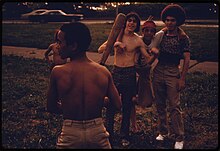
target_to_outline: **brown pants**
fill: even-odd
[[[152,84],[150,72],[151,70],[151,66],[144,66],[146,67],[142,67],[136,68],[136,70],[138,74],[139,75],[137,84],[138,86],[138,104],[143,107],[150,107],[152,104],[154,100],[154,98],[152,90]]]
[[[182,112],[180,106],[180,93],[177,89],[177,81],[179,80],[180,76],[178,66],[172,65],[163,65],[158,63],[154,70],[153,79],[153,87],[155,96],[155,100],[158,114],[159,118],[159,133],[162,134],[168,134],[167,121],[167,110],[170,114],[171,124],[171,133],[175,134],[176,141],[182,141],[184,138],[184,128],[182,116]],[[168,109],[167,106],[167,102],[168,104]]]
[[[96,118],[96,119],[81,121],[69,120],[67,119],[63,121],[62,131],[58,137],[57,144],[56,148],[59,149],[111,149],[111,146],[109,140],[109,134],[106,130],[105,126],[104,126],[102,118]]]

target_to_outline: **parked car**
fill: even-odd
[[[70,22],[79,21],[83,19],[83,14],[67,14],[61,10],[48,10],[44,12],[36,15],[29,16],[29,20],[33,22],[39,22],[43,23],[52,22]]]
[[[48,10],[46,9],[39,9],[37,10],[33,10],[32,12],[26,13],[21,15],[21,19],[29,19],[29,16],[37,15],[42,13]]]

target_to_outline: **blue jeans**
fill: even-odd
[[[58,138],[57,143],[57,149],[83,149],[81,148],[88,149],[111,149],[111,146],[109,140],[109,134],[106,130],[104,126],[102,118],[98,118],[84,121],[66,120],[63,121],[62,131]]]

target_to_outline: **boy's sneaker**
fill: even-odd
[[[127,139],[122,139],[121,144],[124,148],[125,147],[131,144],[130,143]]]
[[[183,144],[184,142],[183,141],[179,142],[177,142],[179,141],[175,142],[174,149],[183,149]]]
[[[161,141],[163,141],[166,136],[166,135],[159,134],[156,138],[156,140]]]

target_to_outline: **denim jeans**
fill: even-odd
[[[113,79],[117,89],[121,95],[122,105],[122,120],[120,132],[121,136],[128,139],[129,135],[130,122],[130,118],[132,103],[132,97],[136,95],[136,73],[135,68],[134,66],[130,67],[120,67],[114,66],[113,71]],[[115,108],[111,105],[110,104],[107,108],[106,113],[107,130],[108,130],[111,136],[114,134],[114,122]]]

